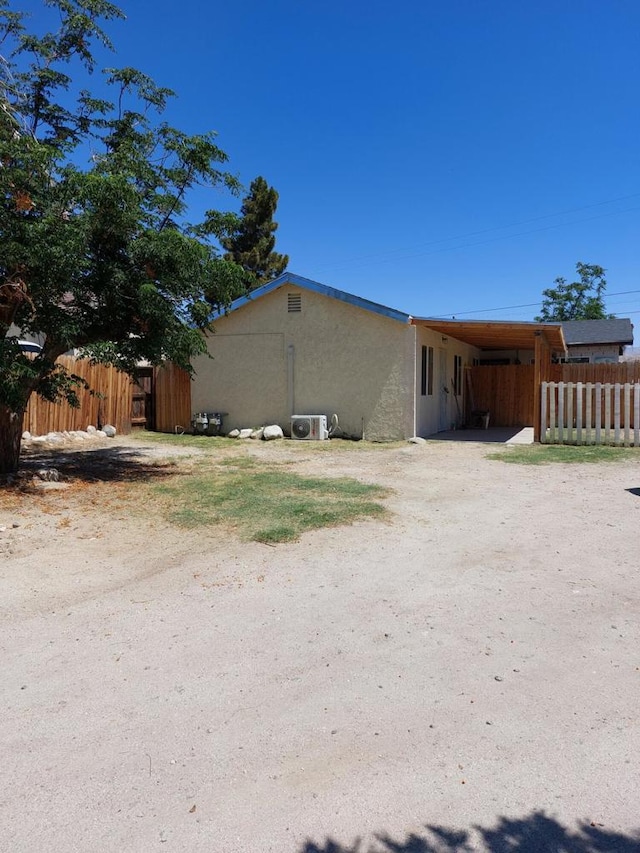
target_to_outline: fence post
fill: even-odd
[[[637,447],[640,445],[640,383],[634,383],[634,390],[634,446]]]
[[[607,444],[611,443],[611,420],[612,416],[611,409],[611,383],[605,383],[605,443]]]
[[[620,407],[620,385],[617,383],[613,386],[614,390],[614,442],[617,447],[620,443],[620,414],[621,416]]]
[[[595,410],[595,442],[597,446],[601,443],[602,404],[602,384],[598,382],[595,385],[595,398],[594,402]]]
[[[625,383],[624,388],[624,446],[628,447],[630,443],[630,432],[631,410],[631,402],[630,398],[631,394],[631,387],[629,383]]]
[[[576,384],[576,444],[581,445],[582,441],[583,415],[583,385],[581,381]]]
[[[541,443],[546,443],[547,439],[547,396],[548,382],[541,382],[541,391],[540,410],[539,414],[540,420],[540,424],[539,439]]]
[[[554,383],[548,383],[549,391],[549,419],[550,423],[549,425],[550,443],[557,443],[558,439],[556,406],[556,389],[558,386]]]

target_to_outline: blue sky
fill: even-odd
[[[540,302],[541,292],[560,274],[572,280],[576,261],[601,264],[608,270],[608,309],[640,325],[640,4],[635,0],[439,0],[247,0],[217,4],[206,0],[130,0],[120,3],[129,20],[109,27],[118,52],[110,64],[137,66],[178,93],[167,115],[171,122],[192,132],[216,129],[232,170],[246,186],[259,174],[279,191],[277,250],[289,254],[291,271],[413,314],[531,320],[539,307],[508,308]],[[240,202],[215,191],[194,200],[196,207],[238,208]],[[38,10],[41,4],[31,0],[22,7]]]

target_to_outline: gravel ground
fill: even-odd
[[[197,853],[431,853],[443,851],[571,851],[640,851],[640,579],[639,574],[640,462],[532,467],[487,460],[485,445],[436,443],[375,450],[345,449],[316,452],[302,443],[254,444],[247,451],[261,458],[288,460],[301,472],[354,476],[391,487],[390,519],[308,533],[297,544],[273,546],[241,543],[225,531],[185,532],[127,510],[121,496],[134,494],[140,465],[156,466],[160,450],[146,460],[123,439],[112,452],[111,482],[0,502],[0,604],[1,692],[0,849],[8,851],[193,851]],[[73,457],[76,475],[86,464]]]

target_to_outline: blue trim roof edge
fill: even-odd
[[[321,294],[403,323],[410,323],[411,315],[322,284],[295,274],[285,272],[278,277],[254,290],[248,295],[240,297],[232,302],[226,310],[216,312],[213,317],[214,321],[252,302],[284,285],[289,284]]]

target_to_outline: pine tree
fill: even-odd
[[[225,260],[233,261],[247,272],[247,289],[251,290],[275,278],[285,270],[289,260],[288,256],[274,252],[275,240],[275,232],[279,226],[273,220],[279,197],[277,192],[273,187],[269,187],[265,179],[259,176],[251,182],[249,193],[243,201],[238,228],[232,235],[222,239],[221,244],[226,251]]]

